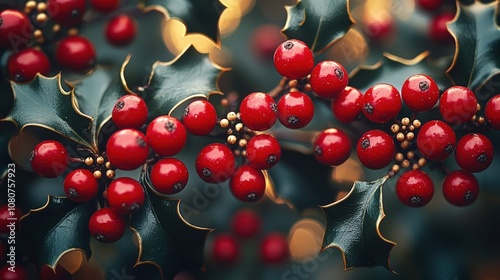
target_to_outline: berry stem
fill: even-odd
[[[285,77],[283,77],[280,81],[278,85],[270,91],[267,94],[273,98],[275,98],[279,96],[282,92],[290,88],[287,82],[288,79]]]

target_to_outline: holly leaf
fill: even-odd
[[[179,105],[185,101],[192,98],[206,98],[213,93],[222,94],[218,89],[217,84],[218,78],[222,72],[227,70],[213,63],[207,55],[197,52],[194,47],[190,46],[176,58],[169,62],[158,62],[154,64],[148,85],[145,90],[145,100],[148,106],[151,119],[161,115],[169,114]]]
[[[21,221],[21,236],[32,252],[38,267],[45,265],[55,269],[59,260],[62,256],[70,251],[78,250],[83,252],[89,259],[91,255],[90,240],[90,233],[88,227],[88,222],[96,207],[95,202],[91,202],[80,204],[71,201],[64,197],[49,196],[46,205],[38,209],[31,210],[28,215],[24,216]]]
[[[455,53],[452,64],[447,72],[455,84],[465,86],[477,91],[485,84],[500,73],[500,58],[497,56],[500,51],[500,29],[496,21],[498,5],[497,1],[486,4],[476,1],[470,5],[465,5],[458,2],[455,20],[448,24],[448,29],[455,39],[456,45]]]
[[[347,270],[358,267],[363,267],[382,266],[390,270],[389,259],[390,252],[395,243],[383,237],[379,228],[380,223],[385,216],[383,208],[382,187],[388,177],[385,177],[372,182],[364,182],[356,181],[351,190],[344,198],[322,208],[326,215],[327,219],[326,231],[323,242],[324,250],[333,247],[338,248],[341,252],[344,262],[344,268]]]
[[[407,78],[415,74],[426,74],[432,77],[436,82],[441,91],[447,88],[451,85],[450,79],[445,75],[445,70],[448,64],[446,60],[432,60],[427,51],[410,60],[404,59],[384,52],[384,58],[374,65],[369,66],[363,65],[353,70],[349,76],[349,85],[359,89],[363,92],[373,85],[379,83],[388,83],[401,90],[402,85]]]
[[[146,198],[145,203],[139,212],[132,215],[130,223],[130,227],[137,236],[139,243],[139,254],[136,266],[142,264],[148,263],[157,266],[164,278],[171,279],[180,271],[188,269],[200,269],[203,265],[203,256],[205,240],[208,234],[212,230],[194,226],[188,223],[180,214],[180,200],[173,200],[162,197],[152,191],[148,172],[141,173],[141,182],[146,188]]]
[[[76,102],[75,96],[73,91],[68,92],[63,89],[61,85],[61,76],[59,74],[54,77],[45,77],[38,74],[35,79],[28,83],[22,84],[11,82],[15,99],[13,107],[7,116],[0,121],[9,121],[16,125],[18,133],[22,133],[23,129],[28,126],[37,126],[46,128],[74,141],[90,148],[89,138],[87,136],[91,129],[92,118],[82,113],[79,109]]]
[[[338,1],[324,0],[299,0],[295,6],[286,6],[287,16],[287,20],[285,26],[282,31],[287,38],[292,38],[302,40],[310,47],[313,52],[320,52],[327,48],[338,40],[342,38],[354,23],[349,11],[349,1],[345,0]]]
[[[218,0],[144,0],[144,4],[147,6],[157,6],[165,13],[168,19],[176,19],[182,22],[187,27],[187,34],[194,33],[203,34],[220,46],[220,32],[218,26],[219,19],[226,6]]]

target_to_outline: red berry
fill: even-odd
[[[434,11],[441,7],[443,4],[443,0],[418,0],[416,1],[419,7],[425,10],[430,11]]]
[[[121,177],[113,180],[109,185],[106,194],[109,207],[117,213],[123,215],[127,215],[131,214],[135,212],[143,206],[145,198],[145,193],[143,188],[140,183],[136,180],[132,178],[126,177]]]
[[[208,135],[215,127],[217,123],[217,113],[215,108],[209,101],[205,100],[197,100],[190,103],[185,109],[183,118],[183,122],[187,131],[193,135],[202,136]]]
[[[95,9],[102,12],[109,13],[117,9],[120,5],[120,0],[91,0],[91,3],[94,8]]]
[[[106,148],[106,152],[108,159],[114,167],[124,170],[132,170],[136,169],[145,163],[149,154],[149,147],[146,138],[143,133],[135,129],[123,129],[112,134],[107,143]]]
[[[140,97],[136,95],[128,94],[121,97],[116,103],[113,109],[112,114],[112,121],[116,124],[118,128],[134,128],[138,129],[142,127],[145,123],[147,119],[148,115],[148,108],[144,100]]]
[[[235,263],[238,259],[240,254],[240,250],[239,245],[234,237],[230,235],[226,234],[219,234],[214,238],[212,248],[212,256],[215,262],[231,265]]]
[[[166,158],[162,159],[154,164],[151,170],[151,182],[155,190],[162,194],[170,195],[175,194],[183,190],[187,184],[189,176],[188,170],[184,163],[174,158]]]
[[[479,185],[478,181],[474,175],[468,172],[461,170],[457,171],[454,171],[448,174],[444,179],[442,183],[443,194],[446,200],[451,204],[458,206],[467,206],[473,203],[477,198],[479,194]]]
[[[10,219],[17,219],[15,220],[17,221],[15,225],[14,232],[18,230],[20,224],[20,220],[23,215],[22,211],[18,208],[16,207],[9,207],[8,204],[5,204],[0,206],[0,234],[9,234],[13,229],[9,227],[8,227],[11,223],[13,220]]]
[[[242,209],[235,213],[232,218],[231,225],[232,232],[237,236],[243,238],[249,238],[254,236],[260,231],[262,222],[260,217],[255,211],[248,209]]]
[[[17,265],[15,266],[15,270],[14,272],[8,269],[12,266],[8,265],[4,265],[0,270],[0,279],[5,280],[28,280],[29,276],[25,269]]]
[[[368,89],[363,96],[363,106],[362,110],[367,119],[375,123],[384,123],[389,121],[395,118],[399,113],[401,109],[402,105],[401,96],[397,89],[393,86],[389,84],[376,84]]]
[[[434,42],[443,44],[448,43],[452,43],[454,40],[452,36],[449,32],[447,28],[447,23],[453,20],[456,14],[448,12],[435,16],[432,20],[429,26],[429,36]]]
[[[0,48],[8,49],[12,49],[16,51],[26,46],[30,42],[32,35],[32,30],[33,30],[31,22],[27,15],[19,11],[15,10],[8,9],[0,12]]]
[[[34,172],[43,177],[50,178],[54,178],[60,175],[67,169],[69,162],[69,158],[68,153],[66,149],[60,142],[52,140],[45,140],[37,145],[32,152],[30,158],[31,166]]]
[[[89,201],[97,196],[98,190],[99,185],[97,180],[89,170],[85,169],[76,169],[71,172],[66,176],[64,180],[63,187],[67,197],[71,200],[78,203],[83,203]]]
[[[385,132],[380,130],[372,130],[363,134],[360,138],[358,142],[356,147],[357,155],[361,163],[368,168],[373,169],[381,169],[385,167],[390,164],[393,159],[395,152],[395,145],[393,140],[391,136]]]
[[[455,147],[456,141],[456,136],[454,130],[446,123],[442,121],[438,120],[434,120],[428,122],[423,125],[417,135],[417,147],[421,154],[426,158],[431,160],[440,161],[446,159],[453,151]]]
[[[171,116],[165,115],[156,118],[150,123],[147,129],[146,134],[149,144],[155,153],[161,156],[172,156],[180,152],[186,144],[187,134],[185,127],[179,120]]]
[[[95,49],[92,43],[87,39],[83,37],[75,35],[67,37],[60,41],[57,46],[56,53],[56,57],[57,61],[60,65],[62,67],[75,71],[83,72],[88,70],[93,67],[96,58],[96,54]]]
[[[266,185],[266,181],[264,176],[261,170],[255,168],[249,165],[242,165],[238,168],[237,168],[230,180],[230,189],[232,194],[238,199],[245,202],[255,202],[259,200],[263,197],[265,191]]]
[[[475,114],[477,110],[477,100],[473,92],[469,89],[465,87],[461,86],[454,86],[449,88],[441,95],[439,105],[440,112],[444,120],[449,123],[454,124],[462,124],[467,122],[471,120]]]
[[[9,58],[8,63],[8,69],[9,77],[16,82],[21,83],[28,82],[34,79],[37,73],[48,76],[50,71],[50,63],[48,58],[43,52],[33,48],[27,48],[12,54]]]
[[[281,233],[271,233],[264,237],[260,245],[260,254],[261,258],[265,263],[270,264],[278,264],[283,262],[287,259],[289,255],[288,242],[286,237]]]
[[[400,201],[404,204],[411,207],[420,207],[426,205],[432,199],[434,192],[434,185],[430,177],[424,171],[416,169],[418,170],[410,170],[403,173],[398,180],[396,184],[396,193]]]
[[[340,63],[333,61],[322,61],[315,66],[312,71],[309,81],[312,88],[315,93],[322,97],[331,99],[336,97],[338,95],[344,90],[348,83],[348,74],[346,70]]]
[[[349,157],[351,153],[351,142],[348,136],[342,131],[334,128],[330,128],[325,130],[318,134],[313,142],[314,155],[317,160],[323,164],[330,166],[336,166],[340,165],[346,161]]]
[[[352,122],[357,119],[362,112],[363,97],[361,92],[359,90],[349,86],[346,86],[344,90],[336,97],[332,100],[331,107],[333,113],[336,118],[340,121],[346,123]]]
[[[364,24],[365,26],[364,30],[368,36],[376,41],[381,41],[388,38],[394,31],[395,25],[392,18],[390,14],[386,13],[379,17],[375,17],[365,20]]]
[[[281,97],[277,104],[278,112],[278,118],[281,124],[288,128],[295,129],[301,128],[307,125],[312,119],[314,115],[314,105],[310,97],[305,94],[301,92],[289,92]]]
[[[63,25],[72,26],[79,24],[82,20],[85,13],[85,0],[47,0],[47,8],[49,16],[56,22]]]
[[[277,106],[273,98],[267,94],[260,92],[254,92],[245,97],[242,101],[240,105],[240,116],[243,123],[250,129],[257,131],[262,131],[270,129],[275,123],[277,119]]]
[[[235,166],[235,158],[233,152],[225,145],[218,143],[213,143],[204,147],[197,156],[195,165],[197,173],[201,179],[209,183],[220,183],[229,179],[234,172]]]
[[[487,103],[485,109],[485,116],[490,126],[495,129],[500,130],[500,94],[491,98]]]
[[[283,42],[276,50],[273,59],[276,70],[283,76],[289,79],[300,79],[305,77],[310,73],[314,66],[314,60],[313,53],[305,43],[299,40],[293,39]]]
[[[464,136],[458,141],[455,152],[455,159],[458,165],[463,169],[469,172],[479,172],[484,170],[489,167],[492,161],[493,157],[493,145],[491,141],[485,135],[477,133],[471,133]]]
[[[422,74],[418,74],[410,77],[404,82],[401,91],[402,98],[404,102],[408,107],[408,108],[414,112],[423,112],[431,109],[437,102],[439,98],[439,89],[437,83],[430,77],[426,75]]]
[[[264,24],[254,29],[252,32],[250,41],[252,45],[252,51],[261,59],[266,62],[271,60],[276,49],[283,41],[283,37],[281,33],[281,29],[278,25],[274,24]]]
[[[97,240],[104,243],[111,243],[119,240],[124,235],[126,227],[125,221],[122,216],[121,216],[111,209],[107,207],[100,209],[93,213],[89,220],[89,226],[90,234]]]
[[[278,141],[272,135],[268,134],[259,134],[252,137],[248,142],[246,147],[247,157],[249,164],[255,168],[260,169],[268,169],[276,165],[279,161],[281,157],[281,147]]]
[[[121,14],[112,18],[108,23],[105,30],[106,38],[110,43],[116,46],[123,46],[127,45],[132,42],[135,38],[137,33],[137,24],[135,20],[131,17],[125,14]]]

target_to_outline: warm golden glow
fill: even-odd
[[[67,253],[62,256],[59,262],[60,267],[61,266],[70,273],[73,274],[77,271],[84,265],[88,262],[85,255],[82,251],[78,250],[74,250]]]
[[[106,279],[104,271],[100,264],[93,258],[91,258],[88,263],[87,263],[79,270],[74,274],[72,275],[72,279],[75,280],[86,280],[90,279],[95,280],[104,280]],[[121,273],[121,270],[117,272]]]
[[[367,43],[364,37],[359,30],[355,28],[351,28],[341,40],[337,43],[332,46],[328,51],[327,56],[331,59],[336,61],[340,63],[346,67],[354,67],[364,62],[365,58],[366,58],[369,51]]]
[[[351,184],[359,180],[363,180],[364,176],[363,168],[357,160],[350,158],[343,164],[339,166],[334,168],[332,172],[332,179],[339,183],[347,184]]]
[[[289,236],[289,248],[292,259],[297,262],[301,262],[306,260],[315,256],[320,252],[322,244],[322,240],[325,230],[324,226],[316,220],[307,218],[297,221],[290,231]]]

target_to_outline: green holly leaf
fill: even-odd
[[[180,271],[188,269],[200,269],[203,265],[203,256],[205,240],[208,234],[212,230],[204,228],[196,227],[184,220],[179,211],[180,200],[173,200],[161,197],[152,190],[148,172],[141,173],[141,182],[146,188],[146,198],[145,203],[139,212],[132,215],[130,223],[131,228],[137,236],[139,241],[139,255],[136,265],[147,263],[156,265],[164,277],[171,279]]]
[[[382,266],[390,270],[388,259],[390,252],[395,243],[383,237],[379,228],[380,223],[385,216],[383,208],[382,187],[388,177],[385,177],[372,182],[364,182],[356,181],[351,190],[344,198],[322,208],[326,215],[327,219],[326,231],[323,242],[324,250],[332,247],[336,247],[341,251],[344,262],[344,267],[346,270],[358,267],[363,267]]]
[[[68,92],[62,88],[60,74],[50,78],[38,75],[35,79],[28,83],[22,84],[11,82],[14,94],[15,101],[12,109],[6,117],[0,121],[8,121],[14,123],[17,127],[18,133],[22,133],[23,129],[28,126],[37,126],[46,128],[85,146],[91,148],[90,139],[88,135],[91,125],[93,119],[79,111],[73,90]]]
[[[111,114],[116,101],[122,96],[127,93],[122,83],[120,72],[115,69],[117,68],[101,68],[97,67],[90,75],[74,84],[70,84],[70,86],[74,87],[74,92],[79,109],[85,114],[93,119],[91,129],[91,134],[92,144],[96,150],[98,150],[99,142],[98,144],[99,133],[105,123],[111,119]]]
[[[218,78],[225,69],[218,66],[211,61],[208,55],[198,53],[192,45],[176,58],[169,62],[159,62],[154,64],[149,83],[145,90],[145,100],[148,106],[151,119],[161,115],[169,114],[179,105],[185,101],[192,98],[205,98],[214,93],[221,94],[217,86]]]
[[[415,74],[426,74],[432,77],[437,83],[440,90],[444,90],[451,85],[449,78],[445,75],[445,70],[448,64],[446,60],[434,61],[429,56],[429,52],[424,52],[413,59],[409,60],[385,53],[384,58],[375,64],[370,66],[364,65],[359,67],[351,72],[349,76],[349,85],[359,89],[363,92],[373,85],[379,83],[387,83],[391,84],[400,90],[402,85],[407,78]]]
[[[345,0],[338,1],[324,0],[300,0],[295,6],[286,6],[287,16],[287,21],[282,31],[287,38],[294,38],[304,41],[310,47],[313,52],[320,52],[327,48],[345,35],[354,22],[349,12],[349,1]]]
[[[47,204],[39,209],[31,210],[28,215],[24,216],[21,221],[21,236],[32,252],[38,267],[45,265],[55,268],[60,258],[66,253],[70,251],[78,250],[83,252],[89,259],[91,255],[90,240],[90,233],[88,227],[88,222],[96,207],[95,202],[91,202],[80,204],[71,201],[64,197],[59,197],[49,196]]]
[[[448,24],[448,28],[454,37],[456,42],[456,48],[453,63],[447,71],[448,74],[457,85],[467,86],[475,91],[477,91],[485,84],[500,73],[500,59],[498,55],[500,51],[500,29],[496,21],[498,4],[497,2],[493,2],[486,4],[476,1],[470,5],[466,5],[459,3],[457,6],[457,14],[454,21]]]
[[[217,0],[143,0],[144,4],[147,6],[157,6],[166,14],[168,19],[176,19],[184,23],[187,29],[187,34],[194,33],[203,34],[220,46],[220,32],[218,26],[219,19],[226,6]]]

